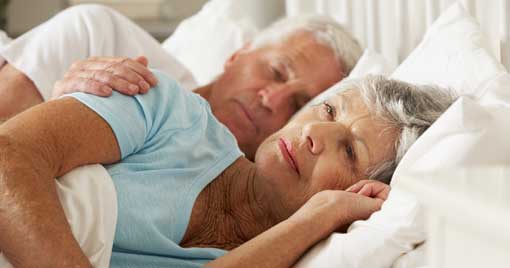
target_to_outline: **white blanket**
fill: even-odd
[[[77,168],[55,181],[60,201],[63,207],[69,223],[75,237],[92,264],[96,268],[105,268],[109,267],[110,260],[117,217],[117,199],[115,190],[112,179],[103,166],[99,165],[90,165]],[[10,268],[12,267],[2,254],[0,254],[0,268]]]
[[[95,56],[102,57],[110,56],[123,57],[136,57],[144,54],[149,59],[149,67],[161,70],[176,80],[185,88],[191,90],[195,88],[196,84],[190,72],[177,60],[162,48],[160,44],[143,29],[115,10],[100,5],[79,5],[67,9],[46,22],[36,27],[0,48],[0,65],[7,61],[30,78],[40,91],[42,96],[46,101],[51,98],[54,83],[62,78],[73,62]]]

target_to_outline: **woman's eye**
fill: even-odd
[[[324,109],[328,115],[332,118],[336,117],[335,116],[335,108],[333,106],[326,102],[323,102],[323,105]]]

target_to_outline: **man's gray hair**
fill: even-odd
[[[251,43],[250,48],[254,49],[268,44],[272,44],[286,40],[292,35],[301,31],[311,32],[318,42],[327,46],[332,49],[336,58],[341,64],[346,77],[354,67],[363,52],[361,46],[355,38],[338,23],[328,16],[320,15],[306,15],[302,16],[289,17],[278,20],[255,36]]]
[[[383,76],[371,76],[344,82],[344,90],[354,89],[359,91],[362,98],[369,109],[389,123],[389,127],[394,127],[401,131],[393,147],[395,154],[394,158],[377,164],[369,169],[366,175],[370,178],[389,183],[397,165],[411,146],[418,138],[422,134],[427,130],[452,103],[456,100],[457,96],[450,90],[431,85],[415,85],[405,82],[392,79],[388,79]]]

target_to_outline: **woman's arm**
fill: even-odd
[[[339,228],[345,228],[354,221],[368,218],[372,213],[380,209],[383,202],[381,199],[368,197],[358,194],[341,191],[324,191],[316,194],[301,208],[289,218],[223,256],[207,264],[206,267],[215,268],[244,267],[289,268],[312,246]]]
[[[36,106],[0,125],[0,250],[15,267],[90,267],[90,263],[75,240],[60,203],[55,188],[55,178],[80,165],[95,163],[112,163],[120,160],[120,150],[113,132],[107,123],[94,112],[73,98],[65,98]]]

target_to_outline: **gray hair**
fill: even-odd
[[[389,183],[397,165],[411,146],[439,117],[458,97],[450,90],[431,85],[415,85],[401,81],[392,79],[388,79],[383,76],[375,76],[371,75],[363,78],[346,81],[342,87],[346,90],[353,89],[359,91],[361,96],[365,103],[376,115],[384,119],[389,123],[389,127],[394,127],[400,130],[400,134],[393,146],[395,151],[395,157],[369,168],[367,175],[369,179],[374,179]]]
[[[360,45],[356,39],[338,23],[328,16],[320,15],[307,15],[303,16],[299,16],[283,18],[277,21],[259,33],[252,41],[250,47],[254,49],[266,45],[283,41],[298,32],[303,31],[312,33],[318,42],[331,48],[336,58],[341,64],[343,68],[344,75],[348,75],[355,65],[361,56],[363,51]]]

